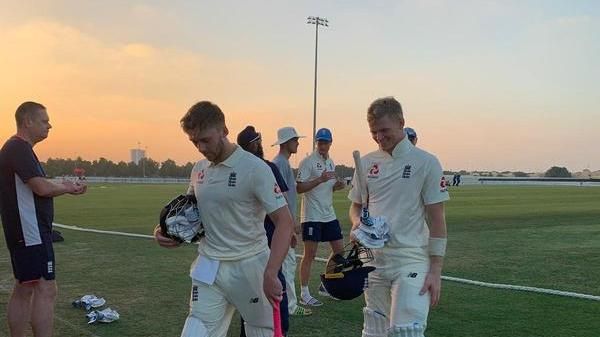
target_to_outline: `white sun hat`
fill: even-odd
[[[302,136],[298,135],[297,131],[292,127],[283,127],[278,130],[277,133],[278,139],[276,140],[278,141],[271,145],[272,146],[279,145],[284,143],[294,138],[303,138],[306,136]]]

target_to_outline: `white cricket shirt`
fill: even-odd
[[[333,187],[336,181],[335,179],[331,179],[302,194],[300,218],[301,222],[327,222],[335,220],[336,216],[333,204]],[[313,153],[302,160],[299,166],[296,182],[305,182],[313,180],[321,176],[324,171],[328,171],[335,172],[335,165],[331,157],[325,158],[318,153],[318,151],[314,151]]]
[[[198,202],[199,209],[206,236],[200,240],[198,250],[199,254],[217,260],[237,260],[252,256],[268,249],[267,240],[264,228],[264,219],[266,215],[286,205],[285,199],[275,179],[271,170],[263,160],[248,152],[236,145],[236,150],[223,162],[214,164],[205,159],[197,162],[192,170],[189,193],[193,190]]]
[[[361,161],[363,172],[366,176],[369,198],[368,203],[370,216],[384,216],[390,227],[390,238],[382,250],[383,256],[393,256],[406,257],[422,261],[428,261],[428,249],[429,229],[426,222],[425,205],[437,203],[449,200],[449,196],[441,165],[435,156],[411,144],[407,136],[397,144],[391,155],[384,151],[378,150],[365,155]],[[361,203],[360,192],[354,183],[347,197],[354,202]],[[355,171],[353,182],[357,179]]]

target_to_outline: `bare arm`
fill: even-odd
[[[46,178],[42,177],[33,177],[27,181],[27,184],[32,191],[37,195],[43,197],[52,197],[59,196],[65,194],[72,194],[76,195],[86,193],[87,187],[85,184],[75,183],[68,181],[64,181],[60,183],[56,183]]]
[[[271,252],[264,273],[263,291],[271,303],[281,301],[282,295],[282,286],[277,275],[286,256],[290,245],[290,240],[294,226],[294,222],[287,206],[283,206],[269,214],[269,216],[275,225],[275,229],[271,243]]]
[[[443,265],[443,256],[430,255],[430,268],[424,285],[421,291],[421,295],[429,291],[431,295],[431,306],[434,307],[438,304],[441,290],[441,276]],[[435,238],[446,239],[447,233],[444,210],[444,206],[442,202],[424,206],[425,207],[431,238]]]
[[[362,205],[360,203],[352,202],[352,203],[349,210],[349,218],[352,225],[352,230],[356,229],[359,227],[360,223],[360,218],[362,209]]]
[[[362,210],[362,205],[359,203],[352,202],[352,203],[349,210],[349,219],[352,225],[352,227],[350,231],[350,239],[351,241],[355,242],[357,241],[352,231],[356,229],[360,226],[360,217]]]
[[[335,173],[330,171],[323,171],[323,173],[318,177],[312,180],[304,182],[297,182],[296,189],[298,194],[299,193],[303,193],[311,190],[320,184],[327,181],[331,179],[335,179]]]
[[[300,224],[295,221],[297,220],[292,217],[293,221],[294,221],[294,225],[291,238],[290,244],[293,249],[297,246],[297,235],[300,234],[301,228]],[[288,192],[286,191],[287,192],[283,192],[283,194],[289,206],[289,203]]]

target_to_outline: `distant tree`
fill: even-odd
[[[161,163],[159,171],[159,175],[162,177],[175,177],[179,176],[178,167],[174,160],[168,159]]]
[[[141,165],[138,165],[133,162],[128,162],[127,165],[127,177],[141,177],[142,175],[142,170]]]
[[[121,177],[127,177],[128,175],[128,165],[126,162],[122,161],[118,162],[115,168],[117,170],[114,172],[114,176]]]
[[[194,165],[195,164],[191,162],[189,162],[184,165],[185,166],[178,166],[178,168],[177,177],[188,178],[190,177],[191,172]]]
[[[526,173],[521,171],[515,171],[517,172],[513,172],[513,176],[516,177],[526,177],[530,176]]]
[[[336,165],[335,170],[336,175],[341,178],[348,177],[352,177],[354,173],[354,169],[353,167],[349,167],[339,164],[341,165]]]
[[[113,162],[103,157],[102,157],[97,160],[93,160],[92,165],[95,169],[95,176],[111,176],[111,173],[115,171],[113,168],[115,165]]]
[[[547,177],[572,177],[572,174],[568,171],[566,167],[561,167],[553,166],[545,172],[544,176]]]
[[[140,164],[144,164],[143,169],[146,177],[154,177],[158,176],[159,172],[159,166],[160,164],[156,161],[150,158],[143,158],[140,160]]]

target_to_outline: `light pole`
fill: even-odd
[[[317,95],[317,71],[318,49],[318,30],[319,26],[328,27],[328,20],[325,18],[309,16],[307,19],[307,24],[315,24],[315,56],[314,79],[314,90],[313,113],[313,133],[312,131],[313,139],[313,151],[316,145],[315,143],[316,141],[315,137],[316,131],[316,117]]]

